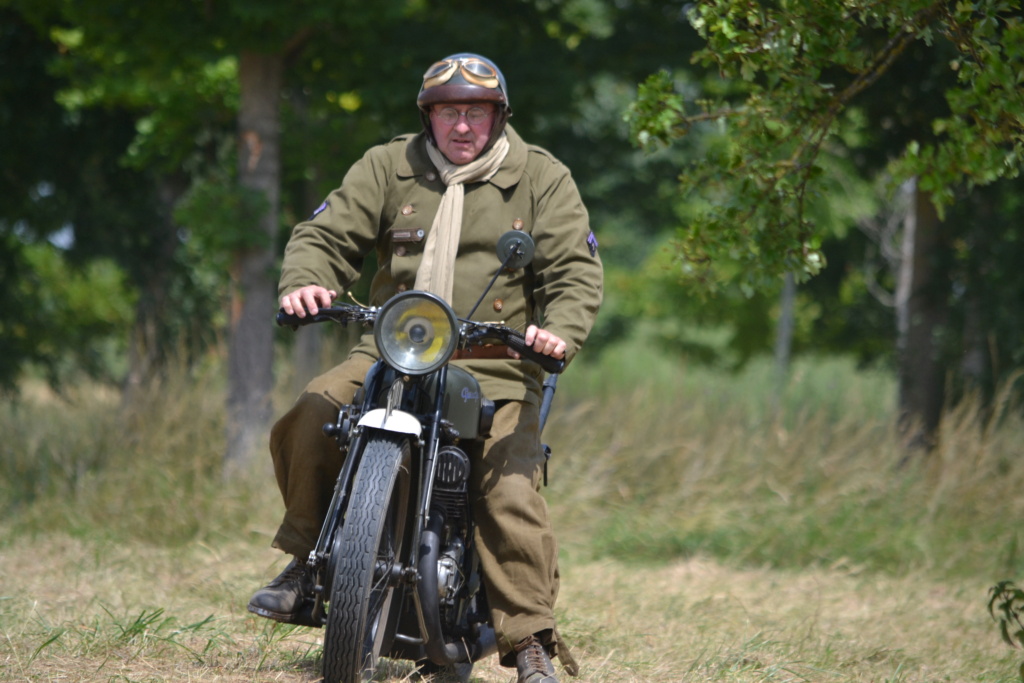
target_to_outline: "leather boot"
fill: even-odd
[[[553,665],[546,649],[539,639],[534,635],[526,638],[514,647],[518,676],[517,683],[558,683]]]
[[[284,571],[266,586],[255,593],[248,604],[248,611],[263,617],[292,624],[300,613],[307,597],[312,595],[313,579],[306,563],[298,558],[293,558]]]

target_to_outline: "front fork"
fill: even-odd
[[[387,366],[378,360],[367,374],[363,404],[356,410],[356,404],[342,407],[337,423],[324,425],[325,435],[336,438],[345,457],[336,482],[330,505],[315,548],[311,551],[307,561],[315,579],[314,596],[308,614],[300,618],[300,623],[321,628],[326,621],[325,603],[329,598],[333,569],[330,559],[334,540],[344,520],[344,511],[348,509],[351,486],[361,461],[369,431],[360,421],[375,407],[375,397],[380,396],[384,386]],[[423,453],[423,457],[415,459],[420,463],[418,494],[413,537],[402,563],[402,570],[393,579],[400,583],[416,584],[419,580],[417,553],[428,521],[441,434],[443,403],[448,367],[444,366],[439,371],[436,397],[431,416],[426,425],[427,434],[425,439],[420,435],[402,432],[414,441],[415,450]],[[413,590],[421,631],[425,633],[424,607],[420,603],[418,591]],[[387,410],[390,415],[394,406],[389,405]],[[395,383],[403,382],[402,378],[396,378]]]

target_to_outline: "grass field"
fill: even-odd
[[[885,373],[858,371],[838,360],[798,363],[785,390],[775,390],[770,367],[756,364],[737,376],[624,356],[577,366],[563,379],[546,436],[554,450],[548,495],[562,548],[560,623],[581,665],[581,681],[855,681],[859,682],[1016,681],[1023,654],[1005,645],[986,609],[990,585],[1024,575],[1021,541],[1024,504],[1023,422],[1019,406],[1002,404],[984,421],[970,405],[947,415],[939,450],[902,468],[892,424],[893,388]],[[222,482],[217,465],[223,424],[219,374],[210,368],[176,373],[125,408],[116,392],[82,386],[59,399],[32,385],[20,401],[0,406],[3,458],[0,475],[0,681],[314,681],[319,678],[320,632],[276,625],[244,611],[249,594],[281,568],[281,557],[268,547],[281,510],[266,463],[245,480]],[[473,672],[476,682],[512,681],[513,674],[485,660]],[[410,667],[396,662],[378,677],[384,681],[410,680]]]
[[[1013,681],[1017,655],[1001,642],[985,609],[985,581],[943,580],[916,574],[894,577],[836,568],[815,568],[798,571],[729,567],[702,557],[639,565],[613,559],[565,562],[561,621],[582,668],[581,681],[743,681]],[[249,541],[174,549],[142,544],[100,543],[53,534],[6,545],[0,564],[4,584],[0,615],[0,680],[21,681],[316,681],[319,669],[320,632],[276,626],[248,615],[243,607],[251,591],[273,572],[265,543]],[[476,668],[475,681],[501,682],[515,678],[489,660]],[[409,680],[409,667],[395,665],[383,680]]]

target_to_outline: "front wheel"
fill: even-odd
[[[392,605],[398,579],[395,569],[399,567],[406,533],[411,481],[410,446],[407,438],[382,433],[369,438],[353,486],[347,513],[333,548],[331,565],[335,568],[327,612],[323,660],[324,683],[352,683],[371,679],[379,656],[390,648],[395,626]]]

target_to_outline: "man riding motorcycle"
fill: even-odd
[[[279,288],[281,309],[290,314],[314,315],[358,279],[364,256],[376,249],[378,267],[371,284],[370,305],[379,306],[398,293],[411,289],[427,290],[444,298],[460,316],[468,315],[493,272],[495,239],[509,229],[529,232],[537,246],[531,267],[498,280],[474,319],[499,320],[525,332],[526,344],[543,354],[571,361],[590,331],[602,298],[602,268],[586,211],[568,169],[545,150],[525,143],[507,123],[511,111],[505,77],[493,62],[479,55],[463,53],[449,56],[427,69],[417,99],[424,130],[371,148],[308,220],[296,225],[286,248]],[[576,668],[557,632],[553,610],[558,590],[557,550],[545,502],[539,491],[545,458],[539,438],[539,409],[543,371],[503,345],[462,349],[452,361],[470,371],[497,407],[490,435],[480,452],[472,452],[471,494],[478,550],[502,665],[517,667],[519,682],[546,683],[557,681],[550,657],[557,654],[571,672]],[[295,557],[283,573],[251,598],[249,611],[288,623],[313,585],[304,561],[316,543],[341,463],[337,446],[320,431],[353,398],[377,352],[367,335],[342,364],[313,380],[271,431],[271,453],[286,512],[272,545]]]

